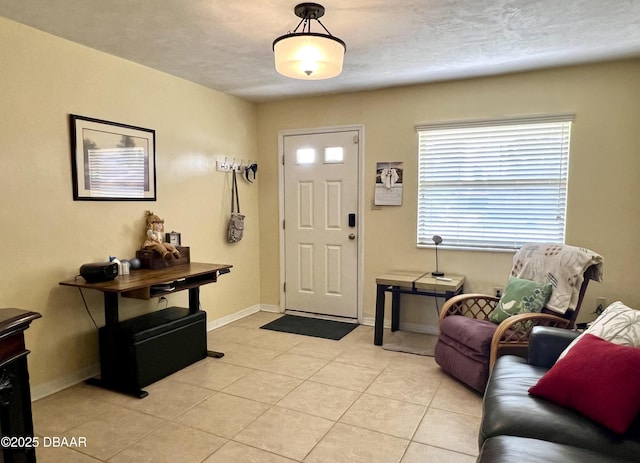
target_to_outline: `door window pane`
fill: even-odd
[[[296,150],[296,163],[299,165],[313,164],[315,161],[315,150],[312,148],[300,148]]]
[[[344,151],[343,147],[339,146],[337,147],[326,147],[324,151],[324,163],[344,163]]]

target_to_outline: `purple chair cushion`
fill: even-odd
[[[440,333],[457,346],[460,351],[466,355],[472,356],[480,360],[486,358],[488,362],[492,336],[497,329],[498,325],[489,321],[472,319],[467,317],[452,315],[444,318],[440,326]]]
[[[489,369],[490,349],[492,337],[498,325],[488,321],[471,319],[466,316],[447,316],[440,325],[440,336],[435,348],[435,360],[443,370],[478,391],[483,392],[489,376]]]

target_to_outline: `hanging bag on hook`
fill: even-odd
[[[228,237],[227,235],[228,242],[232,243],[240,241],[243,237],[244,227],[244,220],[245,216],[240,213],[239,199],[237,187],[236,173],[233,169],[232,174],[231,206],[231,214],[228,226]],[[234,210],[234,205],[237,210],[237,212]]]

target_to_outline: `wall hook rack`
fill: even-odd
[[[219,172],[228,172],[235,171],[236,173],[245,174],[248,170],[252,171],[253,178],[255,179],[255,172],[257,172],[257,163],[250,160],[245,163],[244,159],[240,157],[240,162],[237,162],[236,158],[230,158],[226,156],[222,157],[218,157],[216,160],[216,170]],[[247,180],[251,181],[247,177]]]
[[[219,172],[231,172],[233,169],[237,172],[243,172],[244,170],[243,166],[237,163],[235,157],[230,161],[228,157],[225,156],[224,159],[220,158],[216,159],[216,170]]]

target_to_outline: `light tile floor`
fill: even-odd
[[[430,357],[387,351],[373,345],[373,327],[360,326],[340,341],[328,340],[258,329],[281,315],[260,312],[208,333],[209,348],[225,352],[223,359],[207,358],[146,388],[150,395],[142,400],[87,385],[80,384],[35,402],[33,412],[36,434],[41,437],[86,438],[86,447],[40,447],[37,451],[38,462],[135,462],[274,463],[297,462],[366,463],[403,462],[473,463],[477,455],[477,437],[482,405],[480,396],[444,374]]]

